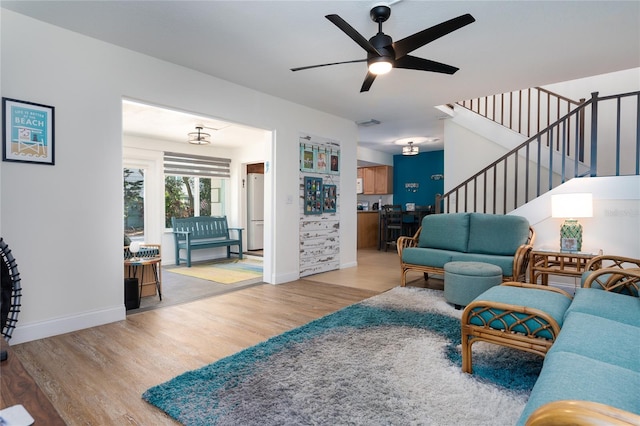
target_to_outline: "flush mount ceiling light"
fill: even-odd
[[[415,146],[413,146],[414,141],[409,141],[407,145],[402,148],[402,155],[406,156],[410,156],[417,155],[419,152],[419,147]]]
[[[191,144],[202,145],[206,145],[211,143],[211,135],[207,133],[202,132],[204,126],[200,125],[196,125],[196,132],[188,133],[188,142]]]

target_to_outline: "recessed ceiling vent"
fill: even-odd
[[[379,120],[373,119],[369,119],[371,120],[365,121],[356,122],[357,125],[361,127],[369,127],[373,126],[378,125],[381,123]]]

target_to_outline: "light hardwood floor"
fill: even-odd
[[[281,285],[260,285],[197,301],[130,315],[124,321],[13,346],[14,350],[68,425],[173,425],[177,423],[141,399],[142,392],[188,370],[196,369],[288,330],[399,285],[399,261],[396,253],[364,250],[358,253],[358,267],[316,275]],[[442,288],[442,280],[432,279],[426,282],[416,274],[408,285]]]

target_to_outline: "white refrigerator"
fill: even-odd
[[[264,175],[251,173],[247,175],[247,191],[248,233],[247,238],[248,250],[259,250],[263,249],[264,221]]]

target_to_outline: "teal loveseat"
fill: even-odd
[[[407,272],[412,271],[425,273],[425,279],[429,273],[444,274],[444,264],[452,261],[481,262],[496,265],[502,269],[503,281],[524,281],[530,253],[535,239],[535,233],[526,218],[520,216],[477,213],[452,213],[425,216],[419,229],[413,237],[400,237],[397,242],[397,248],[401,261],[401,285],[405,286]]]

